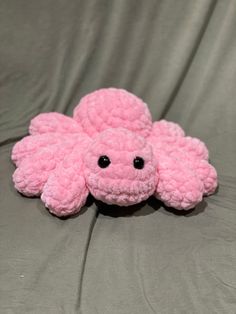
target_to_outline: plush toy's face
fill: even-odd
[[[84,157],[85,171],[84,169],[86,184],[89,190],[94,197],[106,203],[126,206],[141,202],[154,193],[157,183],[157,166],[153,155],[152,148],[144,138],[125,129],[120,128],[118,129],[108,129],[99,134],[93,141],[89,147]]]

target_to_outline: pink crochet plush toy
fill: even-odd
[[[57,216],[64,216],[77,213],[85,203],[89,192],[97,199],[109,204],[126,206],[135,204],[145,200],[152,195],[164,202],[167,206],[182,210],[187,210],[195,207],[202,199],[204,195],[209,195],[215,191],[217,184],[217,175],[213,166],[208,163],[208,151],[204,143],[198,139],[184,136],[184,132],[177,124],[163,120],[153,123],[147,105],[140,99],[134,95],[122,89],[109,88],[98,90],[83,97],[79,104],[74,111],[73,118],[55,112],[38,114],[31,122],[29,129],[30,135],[15,144],[12,153],[12,159],[17,167],[13,175],[13,180],[17,190],[27,196],[40,196],[48,209]]]

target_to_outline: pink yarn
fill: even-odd
[[[153,123],[147,105],[140,99],[134,95],[122,89],[109,88],[98,90],[84,97],[75,109],[73,119],[57,112],[39,114],[31,121],[29,129],[30,135],[24,138],[13,146],[12,159],[17,167],[13,175],[13,180],[17,190],[27,196],[39,196],[52,213],[58,216],[70,215],[78,212],[85,203],[89,193],[106,203],[126,206],[135,204],[147,199],[150,195],[154,195],[168,206],[187,210],[193,208],[202,200],[203,196],[211,194],[215,191],[217,184],[217,176],[216,171],[208,161],[208,151],[204,143],[198,139],[185,136],[184,132],[178,124],[163,120]]]

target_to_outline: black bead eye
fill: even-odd
[[[101,156],[100,156],[98,160],[98,163],[99,167],[104,168],[108,167],[110,163],[111,163],[109,158],[105,155]]]
[[[143,169],[144,167],[144,159],[140,157],[136,156],[138,157],[135,157],[134,161],[133,159],[133,164],[134,168],[139,169]]]

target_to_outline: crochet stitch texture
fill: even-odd
[[[123,89],[108,88],[95,91],[82,98],[79,104],[74,110],[73,117],[69,117],[55,112],[40,114],[31,120],[29,131],[29,135],[14,145],[11,158],[17,167],[13,175],[14,186],[18,191],[27,196],[40,196],[48,209],[57,216],[64,216],[77,213],[85,203],[89,192],[97,199],[109,204],[127,206],[135,204],[145,200],[152,195],[164,202],[167,206],[182,210],[187,210],[193,208],[202,200],[203,196],[211,194],[215,191],[217,184],[217,174],[214,168],[208,161],[208,151],[204,143],[198,139],[186,136],[181,127],[175,123],[162,120],[153,123],[147,105],[139,98]]]

